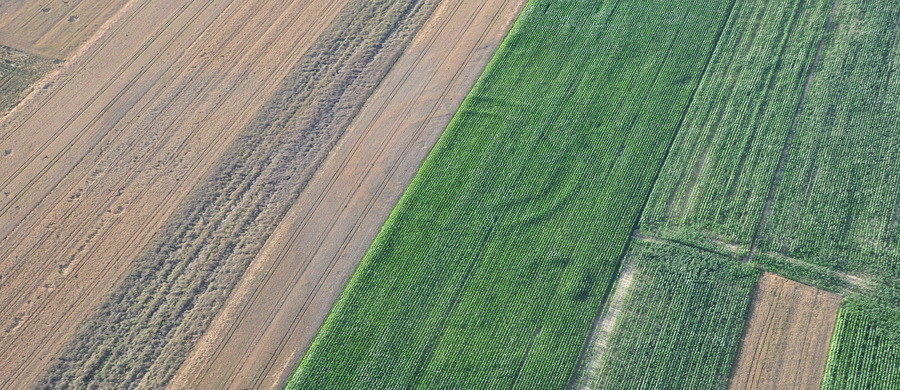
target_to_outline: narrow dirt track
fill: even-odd
[[[260,0],[253,1],[211,0],[185,1],[176,6],[165,0],[145,0],[133,5],[124,16],[58,77],[56,84],[17,110],[0,126],[0,148],[12,153],[0,159],[0,321],[0,388],[26,388],[70,337],[82,321],[116,283],[133,258],[224,149],[275,91],[299,58],[338,13],[344,3],[324,0],[296,1]]]
[[[171,383],[173,388],[275,388],[282,385],[311,341],[348,278],[425,157],[494,52],[523,5],[525,0],[445,0],[365,105],[342,139],[256,258],[224,308]]]
[[[60,59],[65,59],[89,39],[104,23],[130,0],[38,0],[36,1],[0,1],[0,44],[30,53]]]
[[[729,389],[805,389],[816,390],[820,388],[828,355],[829,346],[838,310],[841,300],[839,295],[789,280],[773,274],[766,273],[761,277],[751,306],[749,319],[739,350]]]

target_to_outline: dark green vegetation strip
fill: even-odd
[[[582,385],[593,389],[710,389],[727,387],[753,290],[759,276],[757,269],[725,257],[676,244],[634,241],[624,264],[629,271],[622,275],[631,279],[618,283],[626,291],[620,308],[608,309],[601,318],[606,326],[612,326],[608,333],[598,332],[601,337],[593,339],[594,355],[588,355]]]
[[[845,300],[838,317],[822,388],[824,390],[892,390],[900,387],[900,310],[879,305],[864,298],[852,297]]]
[[[750,260],[774,271],[787,271],[790,277],[839,292],[858,291],[900,303],[900,190],[900,80],[894,75],[900,64],[900,2],[881,0],[797,0],[789,2],[741,1],[735,6],[733,22],[726,30],[709,70],[661,173],[640,226],[643,234],[701,247]]]
[[[564,388],[570,380],[595,317],[615,276],[624,248],[676,130],[699,82],[732,5],[728,0],[689,4],[662,0],[609,2],[531,0],[406,192],[361,263],[288,385],[300,389],[454,388]]]
[[[29,91],[31,86],[47,73],[53,67],[53,60],[29,54],[0,45],[0,117],[17,104]]]
[[[288,210],[333,145],[436,6],[436,1],[424,0],[351,1],[325,33],[295,67],[280,90],[230,148],[217,165],[137,259],[124,280],[94,316],[86,321],[75,340],[64,350],[38,384],[42,388],[131,388],[140,383],[142,387],[161,388],[169,381],[224,302],[251,261]]]

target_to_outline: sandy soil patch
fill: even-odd
[[[112,17],[131,0],[36,0],[34,1],[13,1],[0,3],[0,44],[30,53],[53,58],[66,59],[82,45],[89,41],[93,35],[103,28],[105,22]]]
[[[0,161],[0,388],[25,388],[72,336],[78,326],[114,287],[135,256],[238,133],[272,95],[291,68],[341,8],[342,4],[324,0],[305,2],[211,0],[179,2],[177,6],[166,0],[148,0],[129,8],[113,26],[60,74],[54,84],[20,107],[0,126],[0,150],[10,150]]]
[[[830,342],[838,310],[841,300],[839,295],[789,280],[773,274],[766,273],[761,277],[752,303],[747,326],[741,343],[729,389],[820,389]]]

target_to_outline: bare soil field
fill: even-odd
[[[39,0],[35,1],[0,1],[0,44],[8,46],[25,52],[58,59],[65,59],[91,38],[103,26],[105,22],[114,16],[129,0]]]
[[[237,289],[173,381],[173,387],[226,388],[275,388],[282,385],[311,341],[345,283],[416,171],[502,39],[524,2],[520,0],[454,0],[443,2],[347,130],[345,136],[320,169],[252,264]]]
[[[25,388],[36,379],[81,324],[115,286],[140,251],[232,141],[276,91],[281,81],[345,5],[325,0],[304,2],[211,0],[181,2],[176,6],[165,0],[147,0],[129,8],[109,30],[60,73],[54,82],[0,123],[0,150],[10,151],[0,157],[0,355],[0,388]]]
[[[823,376],[833,329],[841,300],[839,295],[789,280],[773,274],[765,273],[760,279],[751,307],[749,320],[739,350],[730,385],[730,389],[819,389]]]

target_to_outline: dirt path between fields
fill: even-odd
[[[60,59],[65,59],[91,38],[103,25],[110,18],[130,0],[35,0],[33,1],[22,1],[0,2],[0,44],[33,54]]]
[[[421,163],[496,49],[525,0],[444,0],[440,6],[364,107],[334,150],[252,264],[233,295],[172,382],[173,388],[275,388],[282,385],[311,341],[347,280]]]
[[[325,0],[290,2],[274,0],[197,0],[181,2],[176,6],[165,0],[145,0],[133,5],[100,39],[62,71],[52,86],[21,106],[0,126],[0,150],[10,151],[0,158],[0,337],[0,388],[25,389],[56,355],[86,317],[108,295],[141,248],[278,87],[291,68],[339,12],[344,3]]]
[[[750,311],[750,315],[739,350],[729,389],[803,389],[818,390],[821,384],[833,329],[841,300],[839,295],[789,280],[766,272],[760,279]]]

